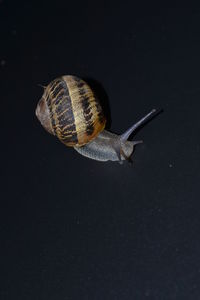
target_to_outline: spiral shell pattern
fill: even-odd
[[[66,146],[81,146],[86,144],[92,140],[104,129],[106,121],[102,108],[92,90],[86,82],[76,76],[67,75],[58,78],[54,80],[46,87],[42,98],[46,102],[49,112],[52,130],[52,133],[58,137]]]

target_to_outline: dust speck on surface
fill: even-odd
[[[6,62],[3,58],[0,62],[1,67],[4,67],[6,64]]]
[[[12,29],[14,30],[11,30],[11,34],[14,35],[18,34],[17,33],[16,29]]]

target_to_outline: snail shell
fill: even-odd
[[[83,146],[94,139],[105,127],[106,121],[102,108],[97,98],[87,83],[78,77],[67,75],[58,78],[52,81],[45,89],[36,109],[36,115],[45,129],[50,133],[57,136],[61,142],[68,146],[77,147]]]

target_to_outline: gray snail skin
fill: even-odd
[[[52,81],[44,90],[42,97],[39,101],[36,108],[36,115],[43,127],[50,133],[58,137],[59,140],[67,146],[73,147],[77,152],[86,157],[99,161],[119,161],[120,163],[125,160],[129,160],[134,150],[134,146],[143,142],[141,141],[128,141],[129,136],[140,126],[155,115],[158,112],[154,109],[133,125],[124,133],[121,135],[114,134],[104,129],[105,128],[106,120],[101,106],[97,98],[94,94],[92,90],[86,82],[79,78],[71,75],[67,75],[58,78]]]

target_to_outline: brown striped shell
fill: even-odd
[[[104,129],[106,121],[101,107],[98,100],[87,83],[75,76],[67,75],[58,78],[52,81],[45,89],[43,95],[38,104],[36,110],[36,114],[39,120],[45,129],[52,134],[57,136],[66,146],[81,146],[86,144],[92,140]]]

